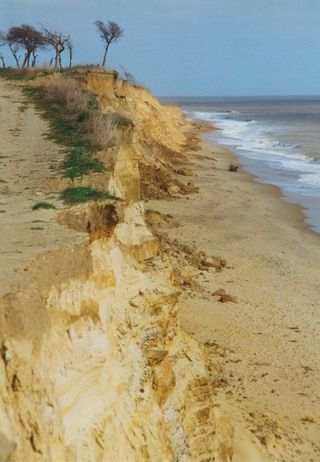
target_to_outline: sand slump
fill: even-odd
[[[139,161],[151,165],[155,162],[167,169],[169,164],[152,146],[152,140],[180,156],[186,139],[181,130],[184,123],[179,112],[170,108],[161,108],[148,92],[119,83],[113,76],[89,73],[88,84],[99,96],[105,108],[120,105],[134,120],[135,131],[125,144],[118,147],[109,190],[123,199],[75,207],[59,214],[58,221],[74,229],[88,232],[88,239],[83,244],[40,256],[31,269],[33,276],[32,284],[2,298],[0,333],[1,350],[0,369],[0,462],[27,461],[77,462],[142,461],[214,461],[229,462],[233,460],[233,429],[228,419],[215,407],[213,390],[208,379],[208,370],[205,350],[181,330],[177,317],[178,288],[172,284],[174,269],[162,253],[158,240],[146,224],[144,206],[141,201]]]

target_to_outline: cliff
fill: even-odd
[[[177,319],[177,304],[180,291],[175,268],[146,221],[143,197],[167,197],[196,189],[193,184],[177,180],[171,160],[183,157],[195,141],[188,133],[189,127],[178,109],[162,105],[145,89],[132,86],[118,79],[114,73],[89,72],[80,72],[77,77],[83,86],[95,94],[103,112],[119,111],[133,122],[112,151],[112,169],[106,177],[107,190],[123,200],[116,201],[91,202],[64,210],[57,215],[58,222],[84,233],[83,243],[43,254],[36,258],[30,268],[31,282],[0,298],[0,340],[1,348],[0,371],[0,461],[104,462],[115,461],[216,461],[227,462],[233,460],[233,427],[215,404],[214,390],[209,379],[208,362],[204,348],[183,332]],[[100,159],[111,155],[109,151],[100,152]]]

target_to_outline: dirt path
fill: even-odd
[[[210,345],[215,355],[224,365],[222,374],[215,382],[220,395],[232,404],[233,421],[245,421],[254,438],[258,438],[273,456],[274,461],[303,462],[320,460],[320,370],[319,365],[320,349],[319,334],[320,318],[319,303],[320,236],[308,230],[303,223],[303,214],[297,206],[284,203],[275,188],[257,184],[244,172],[228,173],[228,165],[233,159],[227,151],[212,146],[204,153],[207,157],[203,160],[196,154],[192,165],[196,174],[194,180],[200,187],[200,193],[177,201],[151,201],[147,206],[172,215],[181,226],[167,230],[171,238],[205,251],[209,255],[219,255],[227,259],[228,268],[219,273],[197,271],[196,277],[205,290],[204,295],[186,294],[181,301],[180,318],[185,329],[199,340]],[[237,303],[221,303],[212,293],[221,288],[237,298]]]
[[[46,187],[48,182],[58,176],[57,168],[63,157],[62,148],[46,138],[49,128],[47,124],[36,111],[33,105],[29,104],[18,85],[0,79],[0,243],[0,293],[4,292],[27,276],[25,269],[30,262],[30,258],[41,252],[52,249],[81,236],[57,224],[55,220],[56,210],[43,210],[33,211],[31,206],[40,201],[46,201],[60,207],[57,194],[49,193]]]

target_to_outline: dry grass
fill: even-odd
[[[94,144],[102,148],[112,146],[114,142],[117,132],[117,124],[112,116],[105,115],[98,111],[94,111],[88,122],[90,138],[93,143]]]
[[[73,121],[81,123],[81,131],[92,145],[100,149],[112,146],[115,141],[118,129],[127,124],[128,120],[120,114],[103,114],[99,108],[96,97],[91,93],[82,89],[80,82],[71,77],[59,76],[60,77],[52,76],[47,81],[44,87],[45,95],[45,99],[63,105],[63,110],[69,121]]]
[[[70,114],[78,115],[83,113],[87,110],[90,103],[91,96],[86,92],[82,91],[80,84],[75,80],[71,78],[65,78],[61,77],[59,78],[47,79],[45,87],[46,98],[51,99],[58,100],[64,103],[65,107],[65,111]]]

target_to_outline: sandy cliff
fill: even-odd
[[[205,350],[182,330],[177,320],[177,304],[179,293],[175,269],[146,222],[143,198],[147,195],[163,197],[195,189],[193,185],[175,179],[169,158],[182,156],[189,141],[185,133],[186,124],[178,109],[162,106],[144,89],[133,87],[117,79],[115,74],[88,73],[80,75],[83,84],[97,95],[103,111],[119,110],[134,123],[113,152],[113,167],[109,180],[109,190],[123,200],[91,203],[62,211],[58,217],[59,222],[76,230],[89,233],[82,243],[38,256],[29,270],[32,282],[0,298],[0,461],[104,462],[117,461],[217,461],[226,462],[240,459],[234,458],[233,427],[228,419],[215,404]]]

